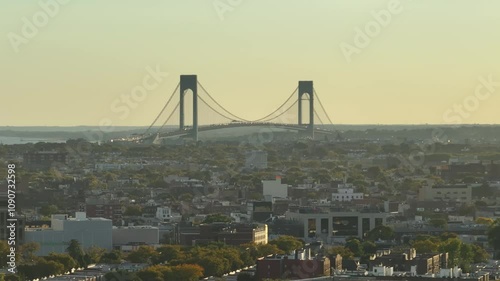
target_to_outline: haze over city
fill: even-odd
[[[0,127],[0,281],[262,281],[295,280],[312,281],[500,281],[500,58],[500,1],[490,0],[131,0],[48,0],[26,1],[0,0]]]
[[[268,1],[261,0],[235,1],[230,5],[223,1],[66,1],[40,26],[33,17],[44,8],[34,2],[0,0],[0,34],[5,34],[0,43],[0,90],[3,108],[0,112],[0,126],[50,126],[97,125],[106,116],[117,126],[147,126],[152,122],[179,81],[180,74],[196,74],[203,85],[222,105],[248,119],[256,119],[275,109],[297,86],[298,80],[312,80],[334,124],[447,124],[466,123],[499,124],[498,105],[500,101],[500,57],[495,55],[500,48],[498,33],[500,1],[398,1],[392,4],[388,1],[298,1],[294,0]],[[141,101],[128,106],[130,111],[125,119],[111,107],[125,105],[122,96],[129,95],[134,87],[142,84],[148,68],[168,73]],[[364,44],[359,45],[359,30],[366,36],[366,26],[373,29]],[[33,23],[37,32],[26,35],[26,21]],[[483,99],[473,99],[480,85]],[[389,18],[382,19],[383,11],[389,11]],[[370,26],[375,21],[379,26]]]

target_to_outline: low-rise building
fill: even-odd
[[[87,198],[85,204],[85,211],[89,217],[99,217],[108,219],[112,220],[114,225],[120,225],[123,217],[122,208],[122,204],[116,200],[108,200],[104,198]]]
[[[465,184],[449,184],[447,185],[424,185],[419,191],[419,200],[424,201],[449,201],[465,203],[471,203],[472,197],[472,186]]]
[[[378,226],[386,224],[386,218],[388,217],[388,213],[374,212],[359,212],[355,211],[351,212],[348,211],[344,212],[314,212],[300,211],[296,212],[288,211],[285,215],[286,219],[298,221],[304,225],[304,238],[309,238],[320,239],[327,243],[337,239],[342,240],[352,236],[356,237],[363,238],[365,233],[366,233]]]
[[[330,276],[330,260],[326,257],[311,257],[310,253],[310,249],[304,249],[300,250],[296,250],[292,255],[276,255],[257,260],[257,265],[256,274],[257,280],[270,279],[300,279],[313,278],[325,276]]]
[[[25,242],[35,242],[40,244],[40,248],[35,254],[39,256],[47,256],[50,252],[59,253],[65,253],[68,246],[71,240],[77,240],[83,249],[86,249],[95,246],[108,250],[112,250],[112,220],[101,218],[88,218],[84,212],[77,212],[74,218],[67,217],[69,215],[52,215],[50,229],[26,229],[25,238]]]
[[[178,213],[174,213],[170,207],[157,207],[156,210],[156,218],[161,220],[165,222],[179,222],[182,220],[182,216]]]
[[[332,193],[332,201],[347,201],[358,200],[362,200],[364,197],[363,193],[358,193],[354,192],[354,187],[341,187],[343,188],[338,188],[338,190],[336,193]]]
[[[442,268],[447,268],[448,262],[448,253],[434,253],[418,254],[414,248],[411,248],[402,253],[393,253],[389,250],[378,251],[375,255],[370,258],[369,269],[373,271],[377,268],[384,267],[393,269],[393,271],[402,272],[413,272],[413,275],[439,274]],[[381,275],[382,276],[391,276],[392,274],[387,275]]]
[[[282,184],[281,181],[281,177],[277,176],[275,180],[270,180],[262,181],[263,185],[263,195],[266,201],[273,201],[273,198],[287,198],[288,196],[288,185],[286,184]]]
[[[160,241],[159,228],[150,226],[130,226],[128,227],[113,227],[112,234],[113,244],[113,248],[121,249],[125,246],[148,245],[152,246],[159,245]],[[127,248],[123,248],[124,250],[129,249]]]
[[[257,224],[239,224],[217,223],[210,224],[203,224],[197,227],[186,227],[188,228],[179,227],[178,232],[179,244],[184,245],[189,245],[204,244],[212,242],[222,242],[229,245],[239,245],[247,243],[264,244],[268,244],[268,228],[266,224],[259,225]]]
[[[251,220],[255,222],[264,222],[269,219],[273,216],[273,204],[272,202],[260,201],[250,201],[252,202],[247,202],[247,213],[250,217]]]

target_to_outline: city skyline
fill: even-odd
[[[317,1],[313,3],[302,1],[210,1],[199,3],[194,1],[176,2],[172,1],[141,3],[112,1],[106,2],[43,1],[39,3],[19,3],[0,0],[2,4],[0,33],[5,35],[0,42],[0,66],[2,99],[6,105],[0,113],[0,126],[99,126],[104,117],[111,120],[114,126],[148,126],[163,107],[182,74],[197,74],[199,80],[222,105],[244,118],[257,119],[276,109],[296,87],[299,80],[312,80],[334,124],[499,124],[500,120],[495,106],[500,100],[500,58],[493,56],[500,46],[500,39],[493,35],[500,21],[496,16],[500,3],[491,1],[442,1],[438,3],[423,1]],[[130,113],[125,118],[112,108],[127,104],[123,98],[139,86],[144,86],[145,79],[149,88],[144,98],[128,104]]]

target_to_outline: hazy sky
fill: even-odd
[[[149,125],[159,112],[179,81],[179,74],[197,74],[199,80],[219,102],[238,115],[250,119],[262,117],[280,105],[296,87],[298,80],[314,80],[315,88],[334,122],[345,124],[500,123],[500,83],[484,83],[488,80],[500,81],[500,0],[401,0],[392,4],[387,0],[203,0],[105,0],[70,1],[43,9],[39,3],[59,3],[55,0],[29,1],[0,0],[0,125],[97,125],[104,120],[115,125]],[[121,95],[130,95],[133,88],[143,85],[146,78],[149,89],[142,101],[127,105],[120,100]],[[147,67],[169,73],[157,83],[149,78]],[[367,42],[356,42],[357,29],[371,29]],[[392,16],[376,22],[373,12]],[[344,54],[346,46],[355,52],[349,57]],[[465,104],[463,108],[453,106]]]

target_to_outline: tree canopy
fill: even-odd
[[[270,241],[269,244],[274,245],[276,245],[278,248],[286,253],[289,253],[295,250],[302,248],[305,244],[300,240],[292,236],[283,235],[274,240]]]
[[[500,219],[496,219],[494,223],[490,225],[488,232],[488,237],[490,245],[495,249],[497,259],[500,255],[499,256],[500,248]]]

